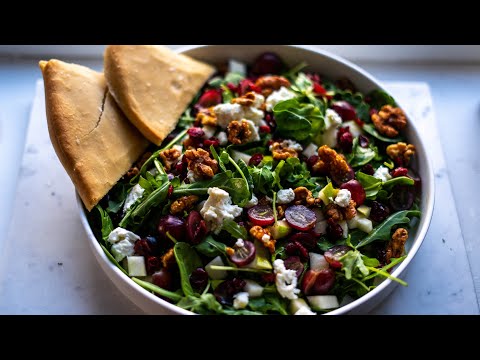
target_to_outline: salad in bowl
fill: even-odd
[[[406,286],[404,281],[391,275],[391,270],[406,258],[406,246],[422,215],[420,208],[421,180],[415,168],[417,148],[404,136],[409,124],[407,116],[390,95],[380,89],[362,94],[348,78],[330,79],[310,70],[302,63],[288,70],[278,55],[268,52],[260,54],[252,64],[246,64],[232,60],[217,72],[200,91],[180,119],[176,128],[159,148],[152,145],[88,216],[93,233],[110,261],[141,288],[181,308],[199,314],[260,315],[264,314],[311,315],[327,313],[369,293],[386,278]]]

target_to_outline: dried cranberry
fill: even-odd
[[[378,110],[374,108],[370,109],[369,113],[370,117],[373,115],[378,113]]]
[[[332,173],[331,176],[333,182],[336,186],[340,186],[342,184],[351,180],[355,178],[355,173],[352,167],[348,164],[349,168],[349,171],[346,173],[340,175],[342,176],[337,175],[336,173]]]
[[[257,153],[253,155],[252,155],[249,161],[248,165],[251,166],[257,166],[262,162],[263,158],[263,154]]]
[[[260,126],[259,127],[260,133],[271,133],[271,129],[270,126],[266,125],[262,125]]]
[[[363,148],[367,148],[369,144],[369,140],[366,136],[362,135],[359,135],[358,140],[359,145]]]
[[[197,104],[204,108],[207,108],[221,103],[222,101],[222,95],[220,90],[218,89],[211,89],[206,91],[205,91],[200,97]]]
[[[159,257],[153,256],[148,256],[146,260],[146,266],[147,274],[150,275],[161,269],[162,265],[161,259]]]
[[[310,169],[312,169],[314,165],[318,162],[319,158],[319,156],[317,155],[312,155],[306,160],[307,166]]]
[[[274,283],[276,277],[274,273],[265,273],[261,275],[262,280],[266,283]]]
[[[238,88],[239,94],[240,95],[244,95],[249,92],[253,91],[257,93],[261,93],[261,89],[257,86],[254,83],[254,82],[248,79],[245,79],[241,81]]]
[[[140,239],[135,242],[134,247],[134,251],[136,255],[147,257],[152,255],[154,253],[153,252],[147,240],[145,239]]]
[[[201,292],[204,290],[208,283],[208,275],[206,271],[202,268],[198,268],[194,270],[193,270],[189,278],[190,283],[194,290]]]
[[[403,167],[399,167],[395,169],[391,172],[393,178],[394,178],[402,176],[407,176],[408,174],[408,169]]]
[[[309,254],[308,256],[308,251],[300,242],[296,241],[293,241],[288,243],[285,247],[285,251],[287,255],[294,256],[298,256],[304,261],[308,260]]]
[[[330,217],[327,221],[327,235],[329,239],[334,240],[338,240],[342,238],[343,236],[343,231],[342,227],[331,218]]]
[[[386,219],[389,216],[390,212],[389,208],[383,204],[377,201],[372,201],[371,204],[370,219],[374,221],[379,223]]]
[[[313,92],[316,94],[321,95],[325,95],[327,92],[325,88],[317,82],[313,82]]]
[[[293,235],[289,238],[289,241],[292,242],[296,241],[298,242],[305,247],[308,251],[312,251],[317,245],[317,241],[315,237],[312,233],[308,233],[300,232]]]
[[[203,130],[204,129],[202,129],[198,127],[192,127],[188,129],[187,133],[191,138],[196,139],[203,138],[205,134]]]
[[[332,104],[332,109],[341,117],[343,121],[353,120],[357,118],[356,111],[354,107],[349,103],[346,101],[341,100],[343,101],[337,101]]]
[[[337,245],[327,250],[324,254],[324,256],[326,260],[332,268],[337,269],[341,269],[342,267],[342,263],[340,262],[340,258],[350,251],[353,250],[350,246],[342,245]]]
[[[300,259],[300,257],[296,256],[290,256],[284,260],[284,265],[286,269],[295,270],[297,278],[300,277],[304,270],[304,266]]]
[[[371,164],[367,164],[362,167],[361,172],[365,173],[365,174],[373,176],[372,175],[376,172]]]
[[[234,83],[227,83],[227,86],[229,90],[236,93],[238,90],[238,86],[233,84]]]
[[[203,143],[206,148],[211,148],[209,147],[213,145],[216,148],[220,146],[220,142],[216,137],[212,137],[209,139],[205,139]]]
[[[321,78],[319,74],[315,73],[307,73],[306,75],[312,82],[316,82],[320,84],[321,82]]]
[[[168,191],[167,195],[169,199],[173,193],[174,189],[175,188],[171,185],[169,185]]]
[[[279,56],[274,53],[270,52],[266,52],[258,56],[255,60],[252,66],[251,72],[256,75],[260,76],[268,74],[280,74],[283,68],[285,66]]]
[[[217,286],[214,291],[215,298],[223,305],[232,305],[233,301],[233,296],[237,293],[242,291],[246,284],[246,282],[242,279],[236,278],[232,278],[234,279],[224,281]]]
[[[353,136],[350,131],[348,125],[347,127],[339,128],[337,135],[337,139],[339,147],[346,153],[350,153],[352,152],[353,140]]]

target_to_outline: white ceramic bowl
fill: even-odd
[[[372,76],[357,66],[335,55],[321,50],[304,47],[273,45],[275,46],[245,46],[221,45],[217,46],[189,46],[178,50],[200,60],[215,64],[233,58],[250,64],[258,54],[267,51],[276,52],[290,67],[304,61],[309,64],[309,68],[333,79],[344,77],[349,78],[361,92],[365,93],[375,89],[383,89],[380,83]],[[77,200],[82,223],[87,233],[90,245],[97,260],[102,268],[119,289],[137,305],[149,314],[193,314],[169,303],[150,293],[136,284],[109,261],[95,238],[87,220],[85,210],[80,199],[77,194]],[[408,256],[391,274],[396,277],[401,277],[421,245],[427,232],[432,217],[434,202],[434,177],[431,163],[427,158],[427,152],[424,144],[415,126],[415,119],[409,116],[410,121],[407,130],[407,139],[417,147],[416,157],[418,166],[418,172],[422,180],[421,208],[422,214],[417,230],[412,236],[407,245]],[[372,291],[360,298],[327,314],[366,314],[390,294],[397,284],[387,279]]]

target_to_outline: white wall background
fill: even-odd
[[[480,63],[480,45],[314,45],[330,51],[354,61],[377,61],[400,62],[463,62]],[[0,55],[5,56],[34,56],[43,55],[47,56],[80,57],[86,57],[93,58],[102,56],[105,45],[0,45]],[[183,45],[169,45],[173,48],[177,48]]]

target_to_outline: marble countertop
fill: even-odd
[[[142,314],[143,312],[120,293],[103,272],[93,256],[80,223],[72,185],[55,154],[49,140],[40,96],[35,96],[36,84],[39,74],[34,61],[4,60],[0,62],[0,156],[5,168],[14,170],[8,175],[0,177],[0,186],[4,201],[0,202],[0,230],[5,235],[0,240],[0,314]],[[432,223],[424,242],[404,277],[410,286],[398,288],[380,305],[374,310],[372,314],[479,314],[480,265],[472,260],[480,256],[480,246],[475,241],[473,226],[480,214],[475,205],[480,199],[474,180],[480,171],[479,159],[469,157],[480,132],[479,114],[480,66],[450,66],[359,64],[381,79],[418,122],[430,152],[436,177],[436,202]],[[100,61],[82,62],[98,69],[101,65]],[[30,120],[27,114],[34,98]]]

